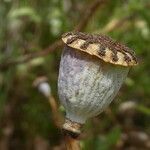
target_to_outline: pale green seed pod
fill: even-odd
[[[120,88],[128,73],[130,66],[138,64],[133,52],[126,47],[118,43],[114,43],[111,39],[105,36],[99,35],[91,35],[77,32],[76,34],[71,32],[64,35],[62,39],[66,45],[62,54],[61,58],[59,74],[58,83],[58,91],[60,100],[66,111],[67,124],[66,122],[63,127],[67,130],[71,130],[74,132],[75,132],[72,126],[72,122],[68,128],[68,120],[75,123],[84,124],[87,119],[95,116],[102,112],[111,102],[114,98],[118,92]],[[77,128],[76,132],[80,132]]]

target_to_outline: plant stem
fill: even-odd
[[[66,147],[67,150],[80,150],[81,149],[80,144],[80,142],[77,137],[79,136],[75,136],[74,133],[68,132],[64,130],[64,136]]]
[[[63,118],[61,114],[60,114],[58,110],[58,106],[54,97],[52,96],[50,96],[48,100],[49,100],[49,103],[51,107],[53,119],[55,124],[58,128],[62,128],[61,127],[63,121]]]
[[[81,130],[82,124],[72,121],[66,118],[65,121],[64,125],[63,123],[63,128],[64,138],[66,145],[66,149],[69,150],[78,150],[82,149],[80,147],[80,142],[78,138],[81,132]]]

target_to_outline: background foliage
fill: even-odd
[[[24,63],[15,64],[7,62],[25,58],[24,56],[42,51],[57,40],[61,38],[62,33],[73,30],[82,20],[87,10],[87,5],[91,5],[95,1],[85,0],[44,0],[40,1],[34,0],[0,0],[0,146],[2,150],[18,150],[22,149],[31,150],[29,149],[41,150],[40,147],[44,150],[53,149],[64,149],[64,143],[62,134],[55,126],[52,120],[51,110],[47,99],[33,87],[33,81],[40,76],[46,76],[51,87],[52,92],[56,99],[58,99],[57,92],[57,81],[59,66],[60,56],[62,48],[57,48],[53,52],[43,56],[34,58]],[[139,57],[140,64],[132,69],[121,90],[108,110],[97,117],[88,121],[84,129],[83,134],[82,147],[86,150],[90,149],[101,150],[119,149],[124,150],[144,150],[149,149],[150,145],[148,138],[148,134],[150,130],[150,104],[149,100],[150,96],[150,46],[150,0],[107,0],[103,6],[98,8],[97,10],[89,20],[83,31],[93,33],[104,33],[119,41],[121,41],[133,49]],[[60,106],[61,113],[64,113],[64,109]]]

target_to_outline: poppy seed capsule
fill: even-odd
[[[66,121],[63,127],[66,130],[76,133],[80,133],[80,124],[84,124],[87,119],[95,116],[102,112],[111,102],[114,99],[127,75],[130,67],[137,64],[136,58],[134,54],[130,49],[123,45],[113,41],[112,39],[103,35],[97,35],[87,34],[79,32],[70,32],[63,35],[62,39],[65,44],[65,47],[61,57],[58,82],[58,91],[60,100],[66,111]]]

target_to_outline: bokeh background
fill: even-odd
[[[88,121],[84,127],[81,137],[81,145],[84,150],[146,150],[150,149],[150,139],[149,135],[150,127],[150,1],[148,0],[74,0],[0,0],[0,150],[61,150],[65,149],[63,137],[60,130],[55,125],[53,120],[52,111],[47,97],[34,86],[33,82],[43,76],[47,78],[47,84],[51,87],[51,92],[59,105],[59,112],[65,116],[64,108],[59,104],[57,92],[57,82],[60,57],[62,49],[61,36],[64,32],[71,31],[75,29],[81,31],[92,33],[102,33],[110,36],[115,39],[124,43],[134,50],[138,56],[139,60],[139,65],[131,69],[130,73],[118,95],[108,109],[100,115]]]

